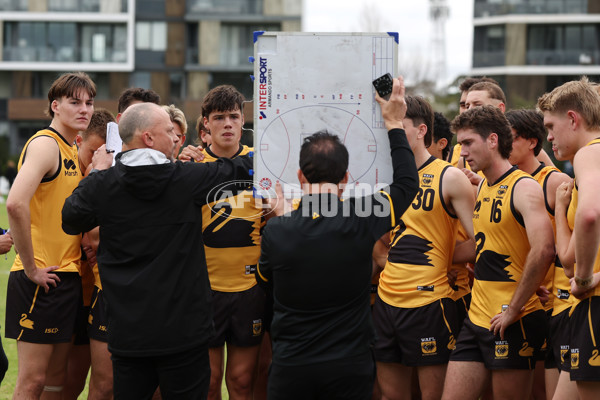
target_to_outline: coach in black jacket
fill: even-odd
[[[296,212],[269,220],[263,232],[257,280],[267,291],[273,291],[274,313],[271,330],[273,354],[268,386],[269,400],[316,399],[371,399],[376,368],[370,351],[375,337],[370,312],[370,297],[373,244],[386,232],[392,229],[413,199],[418,189],[418,178],[413,154],[407,141],[402,122],[406,111],[402,78],[394,80],[393,92],[388,102],[377,96],[388,131],[392,156],[393,182],[389,187],[366,198],[341,201],[342,185],[347,182],[348,152],[336,135],[317,133],[305,139],[301,149],[299,179],[305,193]]]
[[[77,235],[100,225],[100,242],[97,257],[107,308],[108,328],[108,347],[113,356],[114,384],[115,399],[133,399],[150,398],[159,383],[164,399],[173,398],[199,399],[207,396],[210,373],[207,342],[212,333],[211,295],[202,240],[202,208],[212,187],[229,180],[250,179],[249,170],[252,166],[251,158],[222,159],[207,164],[173,162],[174,147],[178,140],[169,117],[160,107],[149,102],[129,107],[120,119],[119,130],[127,151],[117,155],[115,167],[93,173],[83,180],[66,201],[62,211],[64,232]]]

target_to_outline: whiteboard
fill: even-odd
[[[275,182],[281,182],[287,197],[300,197],[302,193],[297,177],[301,144],[305,137],[322,130],[338,135],[349,151],[349,182],[343,196],[357,196],[369,194],[392,181],[392,173],[389,141],[371,81],[386,73],[396,76],[398,33],[320,33],[254,32],[254,183],[256,194],[262,197],[274,197]]]

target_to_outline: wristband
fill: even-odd
[[[576,276],[575,277],[574,279],[576,284],[579,286],[584,288],[590,286],[593,280],[593,275],[587,278],[580,278]]]

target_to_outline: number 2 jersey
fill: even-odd
[[[502,311],[510,302],[522,276],[530,246],[522,217],[514,208],[513,199],[515,185],[522,179],[533,179],[530,175],[513,167],[491,185],[485,179],[481,184],[476,202],[473,218],[476,246],[476,253],[475,273],[469,317],[474,324],[489,329],[491,318]],[[539,299],[534,292],[526,302],[519,318],[543,308]]]
[[[209,199],[202,209],[203,236],[208,272],[212,290],[224,292],[239,292],[247,290],[256,285],[255,270],[260,254],[260,232],[264,222],[262,208],[256,205],[251,182],[230,182],[213,189]],[[204,163],[216,161],[219,157],[212,153],[209,148],[204,150]],[[247,154],[254,149],[240,145],[239,151],[232,158]]]
[[[391,233],[391,244],[386,265],[381,274],[378,291],[379,297],[386,303],[394,307],[415,308],[430,304],[439,299],[451,297],[454,291],[449,285],[447,277],[448,268],[452,260],[459,222],[456,216],[449,212],[442,195],[442,179],[450,164],[432,156],[419,169],[419,190],[412,203],[402,216],[401,221]]]

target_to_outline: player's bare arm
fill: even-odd
[[[564,173],[554,172],[549,175],[546,185],[546,191],[545,195],[549,206],[554,211],[556,207],[555,201],[556,197],[557,189],[561,184],[566,183],[572,182],[572,178]]]
[[[530,297],[534,294],[539,287],[555,256],[554,235],[551,222],[545,208],[542,187],[532,179],[521,179],[515,186],[513,192],[513,200],[516,211],[522,216],[530,246],[530,250],[526,259],[523,273],[507,310],[491,318],[490,330],[495,334],[499,332],[502,339],[504,339],[504,331],[517,320],[522,308]]]
[[[372,277],[383,270],[387,261],[388,254],[390,246],[390,234],[389,232],[385,234],[374,244],[372,257],[373,259],[373,266]]]
[[[50,285],[56,286],[56,282],[60,280],[57,275],[50,272],[59,268],[59,266],[52,266],[42,269],[36,268],[31,234],[30,202],[43,178],[53,176],[59,167],[59,150],[58,145],[53,138],[41,136],[35,139],[29,143],[26,157],[13,184],[7,200],[7,210],[13,239],[22,261],[25,273],[30,280],[44,288],[47,293]]]
[[[556,236],[556,250],[564,271],[567,277],[572,278],[574,275],[575,251],[574,238],[568,224],[567,213],[568,208],[571,201],[572,191],[574,184],[572,180],[561,184],[556,188],[555,197],[555,214]]]
[[[444,202],[448,205],[449,211],[453,213],[457,216],[470,239],[474,239],[474,233],[472,220],[476,197],[473,192],[471,183],[467,176],[460,170],[454,167],[447,169],[443,179],[442,188]]]
[[[572,294],[577,297],[581,297],[589,290],[595,287],[599,281],[598,277],[593,277],[593,268],[597,254],[597,250],[600,245],[600,203],[598,199],[600,195],[600,187],[597,180],[598,172],[600,168],[600,146],[587,146],[580,149],[575,156],[573,164],[578,187],[578,202],[574,228],[575,244],[575,257],[577,264],[571,290]],[[584,280],[594,278],[592,284],[580,285]]]

